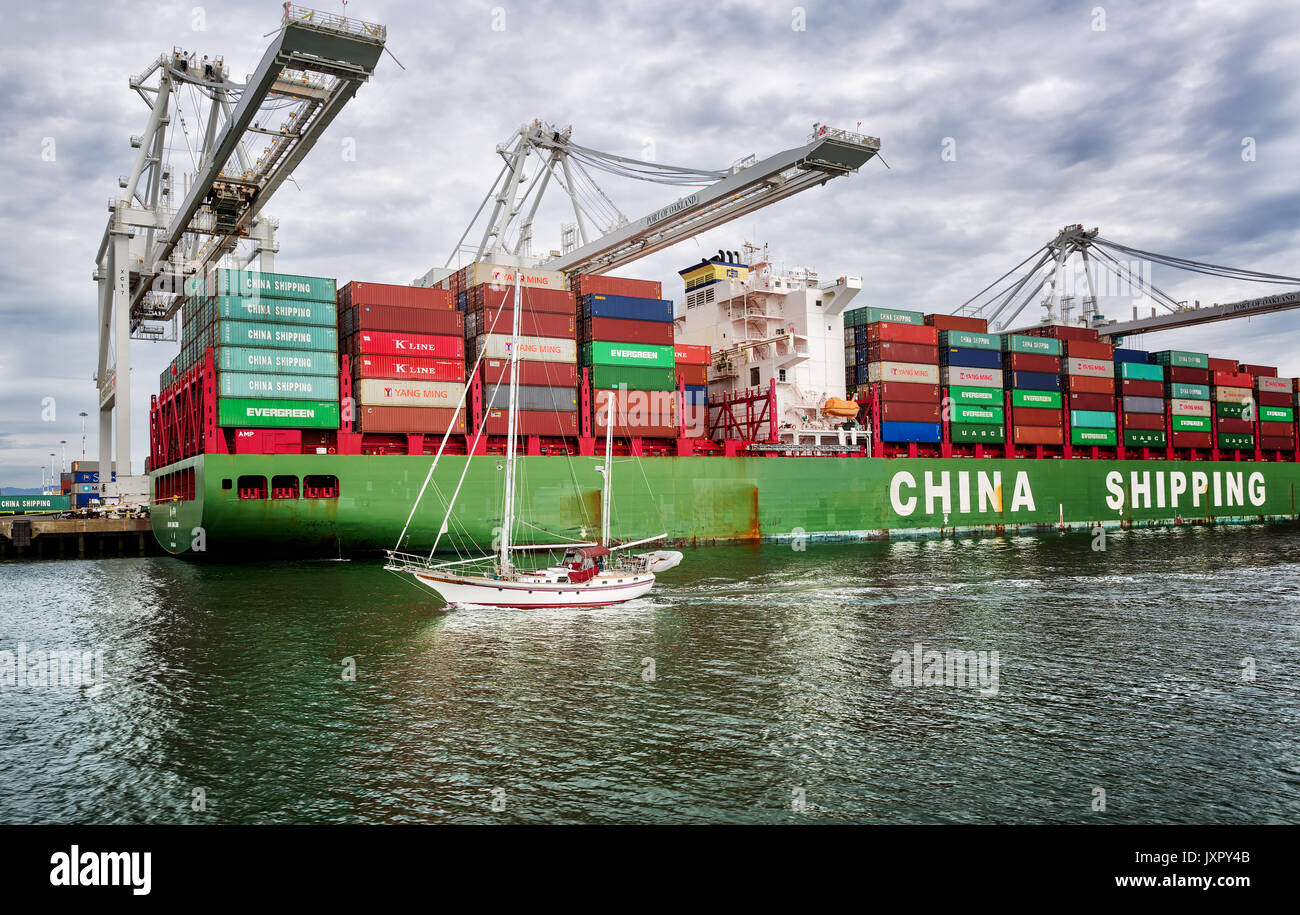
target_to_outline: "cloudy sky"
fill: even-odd
[[[677,269],[718,248],[767,243],[777,263],[863,277],[862,303],[949,312],[1071,222],[1139,248],[1287,275],[1299,274],[1300,6],[1270,2],[805,2],[511,2],[400,3],[353,0],[347,13],[388,25],[389,47],[405,70],[388,57],[265,211],[280,220],[279,271],[402,283],[444,262],[500,166],[493,147],[534,117],[574,128],[575,141],[594,148],[681,165],[721,168],[752,152],[762,157],[802,143],[816,121],[880,136],[884,162],[761,211],[620,272],[659,279],[680,299]],[[88,454],[94,459],[95,290],[90,276],[109,201],[133,160],[127,137],[144,129],[148,111],[126,82],[172,46],[225,57],[235,80],[253,69],[280,17],[276,2],[26,4],[8,9],[0,65],[0,220],[6,251],[0,265],[0,486],[34,486],[61,438],[80,455],[80,411],[92,412]],[[1197,350],[1280,366],[1284,375],[1300,375],[1299,312],[1151,336],[1130,345]],[[147,403],[175,346],[137,343],[133,381],[135,471],[147,453]],[[1156,269],[1154,280],[1179,300],[1232,301],[1277,290]],[[610,178],[604,189],[631,219],[672,201],[678,190]],[[537,247],[558,247],[558,205],[537,223]],[[1124,315],[1131,303],[1113,299],[1102,310]],[[41,419],[44,397],[54,397],[54,421]],[[179,145],[171,161],[182,172],[190,155]],[[194,136],[194,108],[182,108]]]

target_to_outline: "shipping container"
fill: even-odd
[[[337,320],[337,311],[334,303],[260,298],[250,298],[239,296],[217,296],[207,300],[205,311],[207,319],[203,323],[211,323],[212,319],[228,319],[257,322],[270,322],[291,325],[302,325],[334,327]]]
[[[653,321],[641,321],[607,318],[590,318],[583,321],[578,334],[580,341],[585,343],[593,340],[658,345],[672,345],[674,341],[674,326],[669,323]],[[705,351],[705,364],[709,360],[706,346]]]
[[[1062,346],[1061,341],[1053,338],[1014,334],[1002,335],[1002,347],[1004,351],[1018,354],[1039,355],[1045,355],[1059,358],[1062,354]]]
[[[578,335],[577,317],[567,314],[523,311],[520,318],[521,336],[577,339]],[[510,336],[513,327],[514,311],[501,312],[498,318],[495,313],[483,312],[468,312],[465,321],[465,337],[471,338],[490,333]]]
[[[1007,387],[1023,389],[1058,391],[1062,391],[1061,375],[1035,372],[1008,371],[1004,376]]]
[[[1208,369],[1203,369],[1175,366],[1167,367],[1166,375],[1169,382],[1191,384],[1207,386],[1211,383],[1211,374]]]
[[[634,366],[607,366],[599,365],[590,368],[590,382],[593,388],[606,389],[613,389],[624,386],[632,390],[644,390],[667,391],[676,389],[675,371],[671,368],[642,367]]]
[[[1089,410],[1071,410],[1070,417],[1071,426],[1099,429],[1112,429],[1116,427],[1116,414],[1112,412]]]
[[[941,363],[947,365],[956,365],[974,368],[1001,369],[1003,364],[1003,353],[999,350],[947,346],[939,349]]]
[[[659,281],[635,279],[599,274],[583,274],[576,277],[575,291],[580,295],[597,294],[639,298],[662,299],[662,287]]]
[[[941,330],[939,334],[939,343],[941,347],[1001,351],[1002,345],[1002,335],[998,334],[979,333],[960,330]]]
[[[534,411],[518,411],[516,415],[516,435],[523,435],[577,437],[579,429],[577,412]],[[508,410],[490,410],[485,413],[484,428],[487,435],[506,435],[508,430]],[[616,427],[615,434],[623,434]]]
[[[215,351],[214,361],[218,371],[251,372],[265,372],[310,375],[339,375],[339,359],[337,351],[318,352],[222,346]]]
[[[658,321],[671,323],[673,316],[673,304],[671,300],[654,300],[622,296],[584,295],[580,303],[580,311],[584,318],[593,318],[600,317],[621,319]]]
[[[941,439],[942,427],[940,423],[891,422],[881,422],[881,441],[899,443],[906,442],[929,443],[938,444]]]
[[[1017,371],[1059,374],[1061,367],[1060,357],[1036,353],[1008,352],[1004,359],[1004,367]],[[1056,343],[1045,338],[1040,338],[1044,341]]]
[[[1200,370],[1209,370],[1209,354],[1167,350],[1151,353],[1152,362],[1167,366]]]
[[[1173,383],[1165,385],[1165,395],[1171,399],[1210,400],[1211,396],[1210,388],[1206,385],[1198,384]]]
[[[1212,445],[1212,434],[1208,432],[1182,431],[1174,430],[1170,436],[1170,444],[1176,448],[1186,448],[1209,449]]]
[[[1131,362],[1123,362],[1118,364],[1120,378],[1125,379],[1143,380],[1163,383],[1164,375],[1164,367],[1159,365]]]
[[[594,341],[583,345],[580,354],[582,365],[610,365],[667,368],[673,367],[674,349],[672,345],[631,344],[614,342]]]
[[[1201,417],[1173,415],[1170,420],[1172,430],[1176,432],[1209,432],[1212,428],[1212,420],[1208,417]]]
[[[465,363],[459,359],[444,360],[428,358],[368,355],[359,355],[352,362],[354,376],[358,378],[441,381],[464,381]]]
[[[623,390],[598,390],[593,393],[594,425],[598,433],[604,433],[608,419],[608,411],[612,408],[614,412],[614,431],[617,436],[644,435],[658,436],[665,430],[675,429],[678,425],[676,397],[675,392],[663,391]]]
[[[272,428],[312,428],[337,429],[339,425],[340,406],[338,401],[301,401],[270,399],[261,400],[249,399],[219,398],[218,403],[218,424],[225,427]]]
[[[1124,396],[1150,397],[1163,398],[1166,393],[1163,382],[1131,379],[1119,379],[1117,389]]]
[[[558,362],[568,363],[577,361],[577,348],[574,340],[562,338],[543,338],[521,337],[518,348],[518,358],[535,361]],[[486,359],[510,359],[511,334],[479,335],[475,340],[475,358],[482,357]]]
[[[709,346],[680,343],[674,343],[674,358],[677,365],[694,365],[707,366],[710,362],[710,350]]]
[[[1063,369],[1066,374],[1088,377],[1097,377],[1114,378],[1114,362],[1089,358],[1066,356],[1063,363]]]
[[[1213,384],[1218,387],[1254,389],[1255,381],[1252,376],[1234,371],[1213,371]]]
[[[1275,367],[1241,363],[1239,366],[1239,371],[1256,377],[1260,376],[1276,378],[1279,370]],[[1291,379],[1282,379],[1288,381]]]
[[[221,397],[293,400],[339,400],[339,379],[337,375],[323,376],[257,373],[221,372],[218,377],[218,391]]]
[[[579,387],[579,372],[575,363],[547,362],[520,360],[517,364],[521,385],[531,385],[565,387]],[[479,365],[479,374],[484,384],[508,383],[510,376],[510,364],[508,359],[484,359]]]
[[[1276,392],[1258,392],[1256,395],[1257,402],[1262,406],[1294,406],[1294,401],[1292,395]]]
[[[1218,447],[1222,450],[1253,450],[1255,446],[1255,436],[1251,433],[1237,433],[1220,431],[1218,438]]]
[[[1064,429],[1059,426],[1053,427],[1022,425],[1013,425],[1012,430],[1012,441],[1018,444],[1043,445],[1062,445],[1064,440]]]
[[[941,331],[948,330],[962,331],[974,333],[988,333],[987,319],[977,317],[946,314],[930,314],[925,316],[924,323]],[[879,320],[889,320],[887,317]]]
[[[513,310],[515,297],[513,287],[501,288],[486,286],[476,286],[464,294],[465,311],[486,315],[489,322],[496,316],[510,314]],[[521,294],[523,314],[536,313],[550,313],[576,316],[578,312],[577,301],[572,293],[561,289],[524,288]]]
[[[1166,412],[1166,403],[1162,397],[1123,396],[1122,410],[1126,413],[1139,413],[1162,414]]]
[[[187,295],[212,296],[236,296],[287,299],[335,303],[337,288],[335,279],[253,271],[242,271],[226,268],[218,268],[186,280],[185,291]]]
[[[1005,439],[1005,429],[1002,425],[980,424],[951,424],[949,428],[950,440],[955,443],[1003,443]]]
[[[466,288],[483,285],[513,289],[516,283],[516,267],[479,262],[469,268],[465,284]],[[564,272],[524,266],[517,281],[526,289],[567,290],[567,281]]]
[[[1262,375],[1255,375],[1255,389],[1262,393],[1290,393],[1293,389],[1293,379]]]
[[[1023,407],[1014,407],[1012,413],[1013,423],[1017,425],[1052,427],[1063,427],[1063,413],[1059,410]]]
[[[1108,377],[1103,377],[1087,375],[1063,375],[1062,380],[1062,385],[1064,389],[1072,393],[1085,393],[1114,394],[1116,388],[1114,380]]]
[[[1112,394],[1090,393],[1083,393],[1071,391],[1068,395],[1068,407],[1073,410],[1089,410],[1114,412],[1116,408],[1116,396]]]
[[[1218,433],[1245,434],[1253,434],[1254,430],[1254,420],[1235,418],[1219,418],[1216,425]]]
[[[935,423],[940,421],[940,406],[936,404],[913,403],[900,401],[882,402],[880,413],[882,419],[894,422],[923,423]]]
[[[1116,347],[1113,354],[1113,361],[1117,363],[1140,363],[1151,364],[1150,353],[1145,351],[1136,350]]]
[[[1113,345],[1090,341],[1066,341],[1064,346],[1066,361],[1083,360],[1093,362],[1104,362],[1113,363]]]
[[[1214,412],[1217,417],[1224,418],[1238,419],[1243,417],[1249,409],[1250,415],[1254,416],[1254,406],[1246,403],[1224,402],[1214,402]]]
[[[443,309],[424,309],[395,306],[368,305],[344,309],[339,316],[339,327],[345,337],[361,330],[372,331],[388,331],[438,335],[464,335],[465,327],[464,314],[458,311]],[[572,318],[569,325],[572,329]]]
[[[948,388],[948,396],[953,403],[966,405],[983,406],[1001,406],[1003,402],[1002,390],[998,388],[963,386],[953,386]]]
[[[873,306],[867,306],[853,309],[845,313],[845,321],[851,321],[855,326],[883,322],[921,326],[928,323],[926,317],[921,312]]]
[[[1295,417],[1294,409],[1290,407],[1267,407],[1261,406],[1258,410],[1260,422],[1269,423],[1294,423]]]
[[[28,513],[65,512],[71,509],[71,496],[63,494],[40,494],[36,495],[0,495],[0,513]]]
[[[341,308],[368,306],[379,306],[436,310],[455,310],[455,297],[449,290],[433,287],[422,287],[352,281],[338,289],[338,303]]]
[[[867,342],[887,341],[934,346],[938,346],[938,333],[933,327],[921,326],[892,322],[878,322],[865,325]],[[861,345],[862,339],[860,335],[857,342]]]
[[[887,381],[900,381],[915,384],[937,385],[939,381],[939,369],[937,365],[927,364],[889,362],[876,362],[868,364],[868,382]],[[959,382],[967,385],[973,382]]]
[[[1063,407],[1061,392],[1019,389],[1012,389],[1011,394],[1012,407],[1025,407],[1043,409],[1059,410]]]
[[[467,430],[465,411],[451,408],[383,406],[366,405],[357,408],[356,423],[357,431],[364,433],[411,434],[444,434],[449,431],[455,434],[464,434]]]
[[[689,386],[696,385],[707,385],[708,366],[702,365],[686,365],[678,364],[674,369],[681,383]]]
[[[578,389],[572,388],[520,385],[517,389],[518,405],[520,410],[533,411],[542,411],[551,410],[563,412],[577,411],[578,405]],[[508,409],[509,401],[509,385],[503,385],[483,391],[485,409]]]
[[[454,407],[461,402],[465,387],[464,383],[415,379],[390,380],[386,379],[360,379],[354,393],[357,402],[364,405],[423,407]]]
[[[1048,325],[1027,330],[1028,335],[1049,337],[1064,341],[1084,341],[1097,342],[1100,334],[1094,329],[1072,325]]]
[[[682,392],[683,396],[683,401],[686,406],[702,406],[707,405],[708,397],[707,386],[700,384],[684,385]]]
[[[882,401],[894,400],[911,402],[934,403],[940,403],[940,389],[937,383],[932,384],[894,381],[886,381],[880,385],[880,397]]]
[[[1259,440],[1262,451],[1284,451],[1288,452],[1295,451],[1295,440],[1291,437],[1268,437],[1261,435]]]
[[[1254,400],[1254,393],[1251,388],[1229,387],[1221,387],[1217,386],[1212,389],[1213,399],[1217,401],[1238,402],[1246,402]]]
[[[951,423],[970,424],[1004,424],[1005,417],[1003,406],[980,406],[956,404],[950,408],[949,419]]]
[[[1166,419],[1163,414],[1141,413],[1125,413],[1123,417],[1123,425],[1126,429],[1149,430],[1164,430],[1166,426]]]
[[[1234,374],[1238,372],[1238,364],[1235,360],[1223,358],[1209,357],[1208,362],[1208,368],[1213,372],[1220,372]]]
[[[1124,435],[1124,444],[1129,447],[1155,447],[1162,448],[1166,446],[1166,434],[1164,430],[1148,430],[1125,428]]]
[[[1117,430],[1112,428],[1077,427],[1072,426],[1070,431],[1071,435],[1071,444],[1079,446],[1115,446],[1117,442]]]
[[[219,325],[219,344],[241,347],[261,347],[281,349],[320,351],[338,351],[338,334],[336,328],[304,325],[286,326],[254,322],[226,321]]]
[[[939,361],[939,347],[920,344],[901,343],[893,341],[875,341],[856,348],[855,360],[858,365],[864,366],[872,362],[897,362],[938,365]]]
[[[458,336],[414,334],[378,331],[362,331],[346,339],[346,348],[354,356],[371,355],[414,356],[441,359],[452,359],[463,358],[465,354],[464,338]]]

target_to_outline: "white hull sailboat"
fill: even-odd
[[[443,535],[448,532],[454,506],[469,465],[468,459],[428,558],[394,550],[388,552],[387,569],[405,575],[439,595],[450,606],[478,606],[527,609],[600,607],[618,604],[644,596],[656,585],[656,574],[676,566],[683,559],[680,552],[663,550],[638,554],[627,553],[628,549],[665,538],[665,533],[623,544],[612,543],[610,527],[612,500],[612,416],[606,423],[605,464],[595,469],[603,474],[600,541],[515,545],[516,439],[515,434],[518,405],[518,359],[522,305],[521,269],[516,269],[512,318],[509,381],[509,399],[502,522],[499,548],[490,554],[439,562],[433,561]],[[517,564],[517,555],[547,551],[563,553],[558,564],[529,569]],[[445,433],[420,494],[421,498],[432,478],[448,438]],[[418,496],[398,542],[400,548],[420,501]],[[463,395],[457,411],[464,407]]]

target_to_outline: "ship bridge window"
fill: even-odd
[[[222,490],[231,490],[233,486],[233,480],[230,478],[223,478],[221,482],[221,486]]]
[[[238,498],[242,500],[263,500],[267,498],[267,482],[265,476],[245,475],[238,478],[237,484]]]
[[[757,368],[750,368],[750,387],[757,387],[761,384],[760,377],[760,370]]]
[[[787,380],[786,375],[786,369],[778,369],[778,381],[784,382]]]
[[[332,475],[311,475],[303,477],[303,497],[310,499],[337,499],[339,494],[339,486],[337,478]]]
[[[297,477],[292,475],[277,475],[272,478],[271,489],[271,496],[273,500],[290,500],[297,499],[299,494],[299,482]]]

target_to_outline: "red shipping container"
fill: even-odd
[[[1166,418],[1164,414],[1123,413],[1123,425],[1125,429],[1146,430],[1164,430],[1166,426]]]
[[[1212,434],[1208,432],[1180,431],[1171,431],[1170,436],[1170,444],[1176,448],[1188,448],[1207,449],[1211,448]]]
[[[1070,393],[1114,394],[1114,378],[1074,375],[1066,375],[1062,378],[1064,390]]]
[[[445,359],[464,358],[464,338],[457,336],[436,336],[374,331],[362,331],[348,338],[349,352],[356,354],[380,355],[420,356]]]
[[[1238,370],[1238,363],[1234,360],[1222,358],[1208,357],[1208,364],[1210,372],[1217,372],[1236,373]]]
[[[1061,361],[1060,357],[1044,354],[1016,353],[1004,353],[1004,367],[1014,371],[1047,373],[1052,374],[1059,374],[1061,369]]]
[[[1012,431],[1012,441],[1018,444],[1030,444],[1059,445],[1063,444],[1063,429],[1050,427],[1014,425]]]
[[[1274,367],[1249,364],[1241,363],[1238,370],[1256,377],[1278,377],[1278,369]]]
[[[974,317],[945,314],[930,314],[924,316],[924,323],[929,326],[933,326],[938,330],[950,330],[980,333],[987,333],[988,329],[986,319]]]
[[[940,389],[938,385],[929,385],[923,384],[891,381],[882,383],[880,387],[880,398],[882,402],[891,401],[896,401],[918,403],[933,403],[938,404],[940,400]]]
[[[551,411],[519,411],[516,416],[516,435],[561,436],[573,437],[578,435],[578,412],[559,413]],[[484,418],[485,432],[490,435],[506,435],[508,431],[508,410],[488,410]]]
[[[1050,427],[1063,427],[1063,422],[1062,412],[1054,409],[1042,408],[1014,407],[1013,412],[1013,421],[1016,425]]]
[[[338,289],[338,304],[342,308],[368,305],[450,310],[455,310],[455,296],[447,289],[375,283],[364,283],[353,281]]]
[[[356,420],[358,431],[372,433],[445,433],[457,411],[451,408],[372,406],[362,406],[357,409]],[[451,430],[454,434],[466,432],[465,411],[461,409]]]
[[[1262,406],[1283,407],[1293,406],[1293,399],[1294,395],[1283,392],[1257,392],[1255,396],[1257,401]]]
[[[1166,377],[1169,382],[1208,385],[1212,383],[1210,370],[1175,366],[1166,367]]]
[[[1254,388],[1254,378],[1250,375],[1233,371],[1213,370],[1214,385],[1223,387]]]
[[[653,345],[669,345],[674,343],[674,327],[672,323],[595,317],[584,319],[582,323],[580,338],[583,342],[595,341],[620,342]],[[541,337],[548,334],[536,334]]]
[[[1051,325],[1043,327],[1034,328],[1021,332],[1027,335],[1051,337],[1063,341],[1074,341],[1097,342],[1099,338],[1099,333],[1092,329],[1071,325]]]
[[[1132,379],[1118,379],[1120,393],[1125,396],[1139,396],[1164,397],[1165,393],[1163,381]]]
[[[465,366],[462,360],[441,360],[425,358],[412,358],[389,356],[359,355],[353,359],[354,375],[359,378],[398,379],[418,379],[436,381],[464,381]]]
[[[710,350],[709,346],[675,343],[675,361],[678,366],[685,364],[707,366],[710,362]]]
[[[938,347],[938,331],[933,327],[902,324],[887,322],[877,322],[866,325],[868,342],[887,341],[918,344]]]
[[[938,347],[890,341],[876,341],[868,343],[866,350],[868,360],[873,362],[886,361],[920,364],[939,364]]]
[[[1258,440],[1263,451],[1295,451],[1295,446],[1294,439],[1286,437],[1261,436]]]
[[[1116,407],[1116,397],[1112,394],[1088,393],[1068,393],[1068,408],[1074,410],[1085,410],[1109,412],[1114,412]]]
[[[661,282],[603,275],[583,274],[577,277],[575,284],[579,296],[593,294],[626,296],[638,298],[663,299]]]
[[[542,362],[522,359],[518,364],[520,385],[529,385],[573,388],[579,385],[578,367],[573,363]],[[494,385],[500,382],[508,383],[510,374],[509,369],[509,360],[501,359],[484,359],[479,366],[479,375],[484,383]]]
[[[1080,340],[1066,340],[1064,346],[1064,350],[1067,357],[1099,360],[1106,361],[1113,361],[1115,347],[1111,344]]]
[[[576,339],[576,316],[557,313],[541,313],[524,310],[520,318],[521,336],[526,336]],[[475,328],[474,336],[488,333],[490,328],[495,326],[495,333],[508,335],[513,331],[514,309],[502,309],[499,314],[495,311],[490,312],[475,312],[470,325]]]
[[[464,335],[464,316],[460,311],[441,309],[424,309],[407,306],[366,305],[345,309],[339,316],[339,325],[345,336],[361,330],[390,331],[443,335]]]
[[[883,421],[905,422],[935,423],[940,422],[940,405],[932,404],[897,401],[882,402],[881,409],[881,417]]]
[[[1253,434],[1255,430],[1253,420],[1225,417],[1219,417],[1217,420],[1217,431],[1221,434]]]
[[[708,431],[707,420],[707,407],[702,405],[689,405],[683,408],[682,428],[681,432],[682,436],[690,438],[705,437]]]
[[[706,365],[692,365],[679,363],[676,367],[677,374],[681,383],[687,385],[705,385],[709,382],[707,378],[708,368]]]
[[[565,290],[524,287],[522,291],[523,308],[525,313],[530,311],[576,315],[577,311],[576,297],[572,293]],[[514,287],[497,287],[481,284],[470,288],[467,292],[467,310],[488,310],[494,313],[499,309],[513,307],[514,297]]]

